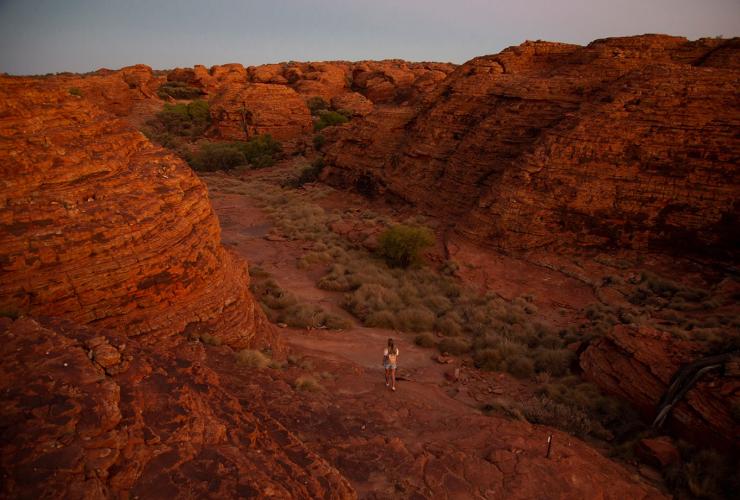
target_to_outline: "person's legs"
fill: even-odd
[[[396,370],[395,368],[391,368],[390,373],[391,371],[392,389],[393,390],[395,391],[395,374]]]
[[[390,370],[387,368],[385,370],[385,374],[386,386],[387,388],[390,384],[390,380],[389,374]]]

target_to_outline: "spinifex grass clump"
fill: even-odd
[[[299,328],[323,328],[339,330],[352,326],[350,322],[336,315],[327,312],[317,305],[300,302],[296,296],[282,289],[270,275],[257,267],[251,267],[250,274],[252,281],[249,288],[270,320],[275,323],[283,323],[289,326]]]

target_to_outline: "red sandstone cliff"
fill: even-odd
[[[618,245],[640,248],[676,245],[721,248],[730,251],[735,247],[740,187],[737,166],[740,156],[740,73],[737,68],[740,57],[737,40],[700,40],[693,43],[679,37],[645,36],[599,40],[585,47],[545,42],[529,42],[492,56],[479,57],[459,67],[408,108],[378,108],[372,114],[335,132],[335,143],[328,148],[329,179],[340,185],[353,185],[367,191],[388,191],[458,224],[458,230],[479,242],[507,249],[527,249],[569,239],[581,245]]]
[[[261,313],[247,292],[248,279],[244,263],[236,260],[220,244],[220,227],[209,203],[205,186],[181,160],[150,143],[142,134],[92,104],[90,100],[69,94],[66,81],[3,77],[0,81],[0,204],[0,295],[3,307],[32,315],[62,317],[77,323],[115,329],[133,336],[145,334],[153,342],[195,330],[214,334],[235,347],[273,342]]]
[[[618,326],[604,337],[593,341],[580,357],[580,363],[586,378],[594,382],[607,391],[628,401],[644,416],[651,421],[656,418],[661,400],[673,379],[680,369],[705,356],[694,342],[675,339],[668,332],[660,332],[646,327]],[[710,444],[721,449],[740,449],[740,439],[732,410],[740,404],[740,356],[736,355],[727,362],[722,370],[713,370],[698,380],[670,410],[665,425],[683,438],[704,445]]]

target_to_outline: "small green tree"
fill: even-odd
[[[320,111],[328,109],[328,104],[324,99],[319,96],[315,96],[307,99],[307,105],[312,115],[318,115]]]
[[[334,111],[324,111],[320,113],[320,117],[318,121],[314,124],[315,131],[319,131],[329,126],[341,125],[349,121],[347,117],[344,115]]]
[[[378,251],[380,255],[384,257],[387,263],[392,266],[401,267],[405,268],[411,266],[415,266],[420,264],[422,251],[433,244],[435,240],[433,232],[429,228],[403,225],[397,225],[388,229],[380,235],[378,242],[379,244]]]

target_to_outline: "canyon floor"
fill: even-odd
[[[300,259],[315,243],[276,236],[274,223],[249,193],[255,182],[281,185],[306,161],[299,157],[266,170],[244,172],[240,175],[204,174],[210,197],[221,224],[224,245],[277,279],[281,288],[348,321],[352,326],[341,330],[280,328],[280,335],[288,350],[288,358],[261,370],[240,366],[229,347],[207,347],[209,362],[224,384],[252,413],[268,412],[347,477],[362,498],[502,498],[532,498],[546,490],[555,498],[576,490],[585,497],[602,496],[607,469],[618,468],[623,481],[618,481],[606,497],[661,497],[661,476],[649,467],[611,462],[605,445],[595,441],[588,444],[568,434],[523,421],[503,422],[510,419],[499,414],[487,415],[480,408],[497,399],[523,400],[532,396],[532,384],[503,373],[477,371],[468,358],[439,356],[437,350],[416,346],[413,334],[362,326],[340,306],[344,294],[320,289],[315,285],[328,264],[300,266]],[[536,292],[543,313],[555,323],[565,322],[568,314],[594,300],[592,288],[574,278],[538,264],[465,248],[463,243],[454,244],[458,255],[469,253],[468,281],[473,287],[482,280],[506,298]],[[337,192],[321,184],[308,184],[294,191],[301,198],[330,210],[354,212],[368,204],[360,195]],[[401,352],[396,393],[386,389],[380,359],[387,337],[394,337]],[[377,203],[372,209],[402,220],[405,209]],[[317,384],[301,390],[299,380],[308,377]],[[554,433],[550,458],[546,458],[548,434]],[[543,471],[563,468],[561,477]]]

